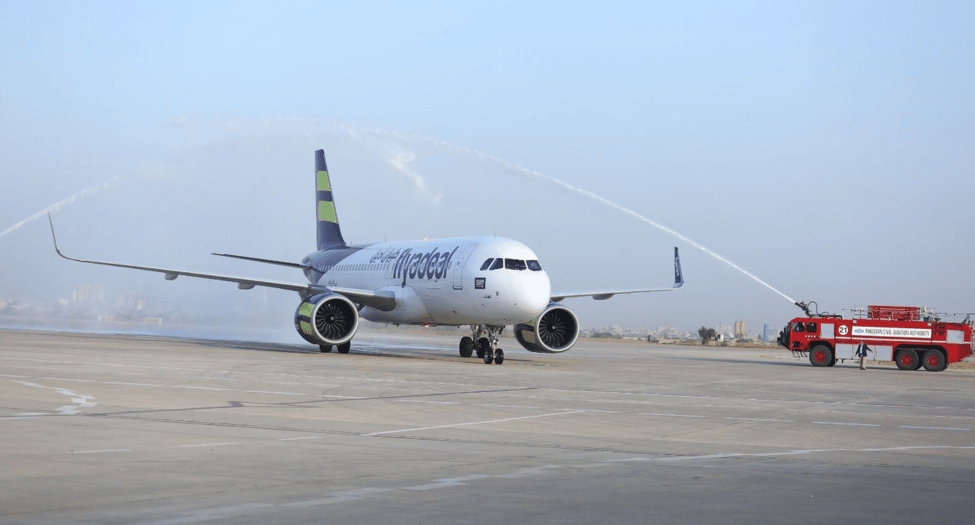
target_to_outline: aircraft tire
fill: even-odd
[[[351,342],[347,342],[345,343],[337,346],[337,349],[340,354],[347,354],[350,352],[351,346]]]
[[[477,342],[476,349],[478,358],[484,358],[487,350],[490,349],[490,341],[486,338],[480,338]]]
[[[496,349],[495,354],[495,364],[500,365],[503,363],[504,359],[504,354],[503,350],[499,348],[500,349]]]
[[[332,350],[332,345],[319,345],[321,354],[322,353],[330,353]]]
[[[474,343],[472,337],[464,336],[460,341],[459,348],[459,352],[461,357],[465,358],[469,358],[473,353],[474,347]]]
[[[492,351],[488,348],[485,352],[484,350],[483,359],[485,364],[492,364],[494,360],[494,352]]]

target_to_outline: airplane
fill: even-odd
[[[589,297],[602,301],[615,295],[678,290],[684,283],[678,249],[674,248],[675,281],[671,287],[660,288],[551,293],[550,280],[532,249],[521,243],[507,238],[486,236],[349,245],[342,235],[324,153],[321,149],[315,152],[317,248],[299,263],[220,253],[212,255],[301,269],[309,283],[294,283],[116,263],[69,257],[60,251],[50,213],[49,218],[56,254],[71,261],[161,273],[170,281],[182,276],[233,282],[243,291],[259,286],[294,291],[302,298],[293,318],[298,335],[324,352],[350,353],[351,342],[358,330],[360,318],[379,323],[437,326],[471,326],[471,335],[460,338],[459,354],[466,359],[475,353],[487,364],[503,364],[504,352],[498,346],[499,336],[507,325],[513,325],[515,338],[527,351],[539,353],[563,353],[576,343],[579,332],[578,318],[560,302],[568,298]]]

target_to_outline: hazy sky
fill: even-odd
[[[753,330],[800,313],[786,299],[702,251],[620,210],[536,176],[533,171],[592,193],[685,236],[741,266],[795,300],[814,300],[830,312],[867,304],[924,305],[945,312],[975,312],[975,2],[707,2],[703,3],[457,2],[274,2],[0,2],[0,232],[59,201],[101,184],[55,213],[64,250],[76,256],[301,281],[300,272],[210,257],[212,250],[296,261],[314,248],[313,150],[325,148],[345,237],[351,242],[496,233],[519,240],[535,249],[558,291],[670,284],[672,246],[681,247],[687,286],[677,293],[566,301],[586,327],[615,324],[633,328],[714,326],[744,319]],[[283,291],[239,291],[231,284],[186,279],[166,283],[159,275],[74,264],[55,258],[45,218],[0,237],[0,297],[66,298],[79,283],[145,293],[149,302],[236,313],[266,311],[288,331],[298,296]]]

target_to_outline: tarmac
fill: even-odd
[[[724,348],[585,341],[561,355],[530,354],[505,338],[506,361],[500,366],[457,355],[457,338],[437,335],[359,335],[350,355],[322,354],[309,345],[0,330],[0,524],[94,523],[121,524],[268,523],[744,523],[971,524],[975,519],[975,370],[905,371],[875,363],[865,372],[852,362],[819,369],[781,349]]]

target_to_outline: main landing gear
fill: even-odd
[[[335,347],[340,354],[349,354],[351,347],[351,342],[347,342],[340,345],[336,345]],[[333,350],[333,345],[319,345],[321,353],[329,353]]]
[[[466,336],[461,339],[459,346],[460,355],[465,358],[470,357],[476,351],[477,357],[483,359],[485,364],[502,364],[504,360],[504,353],[502,349],[496,348],[498,343],[498,338],[505,326],[471,325],[472,336]]]

